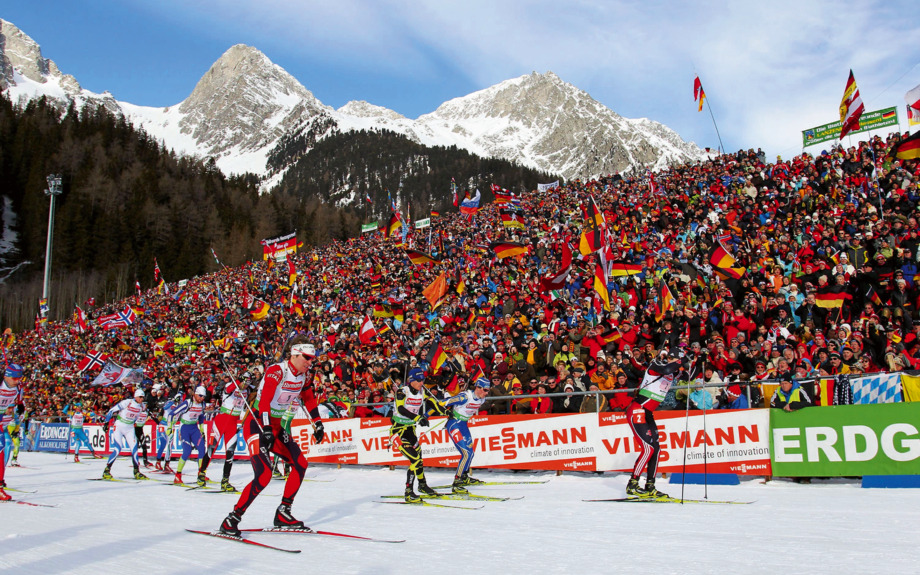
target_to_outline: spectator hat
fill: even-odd
[[[732,385],[726,388],[726,392],[729,396],[734,397],[739,397],[741,394],[741,389],[740,385]]]
[[[5,377],[15,378],[19,378],[23,377],[23,368],[18,364],[12,363],[7,365],[4,373]]]
[[[195,390],[195,395],[199,395],[203,397],[206,396],[207,392],[205,387],[203,386],[197,386]]]
[[[139,398],[143,399],[145,396],[143,389],[139,388],[137,388],[134,394],[135,399]]]

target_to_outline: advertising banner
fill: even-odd
[[[920,405],[912,403],[892,404],[860,405],[808,408],[792,412],[775,409],[770,411],[772,467],[774,476],[809,476],[920,475]]]
[[[287,254],[295,255],[297,251],[297,246],[296,232],[287,235],[271,239],[266,239],[261,241],[263,248],[263,260],[267,260],[271,257],[278,259],[284,259]]]
[[[33,449],[37,451],[64,452],[67,450],[69,437],[69,425],[60,423],[41,423],[39,428],[37,437]]]
[[[499,416],[483,416],[472,418],[469,422],[476,452],[473,466],[491,468],[596,471],[631,470],[640,449],[622,413]],[[666,472],[683,470],[683,451],[687,448],[687,471],[726,472],[755,475],[770,475],[768,414],[766,409],[710,412],[704,421],[702,412],[691,412],[689,421],[683,412],[656,412],[662,450],[659,469]],[[320,445],[315,445],[307,421],[295,419],[292,432],[311,462],[375,465],[403,465],[407,463],[390,436],[388,418],[332,420],[325,421],[326,441]],[[425,465],[435,467],[454,467],[460,458],[443,424],[444,418],[434,418],[428,430],[419,434]]]
[[[859,133],[890,126],[898,126],[898,120],[897,107],[892,107],[870,112],[864,112],[859,119],[860,128],[849,133]],[[818,144],[826,141],[839,139],[841,128],[841,122],[837,121],[802,131],[803,139],[803,147]]]
[[[361,227],[361,234],[377,231],[379,228],[378,222],[376,221],[368,224],[363,224]]]
[[[414,221],[414,225],[415,229],[421,229],[425,228],[430,227],[431,223],[431,217],[422,219]]]

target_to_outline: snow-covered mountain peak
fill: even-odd
[[[23,78],[37,84],[45,84],[51,82],[59,85],[68,95],[75,96],[81,92],[81,87],[73,76],[63,74],[52,60],[43,58],[39,44],[13,24],[5,20],[0,20],[0,91],[18,83],[15,77],[16,72]]]
[[[358,118],[380,118],[390,120],[401,120],[407,118],[397,112],[381,106],[374,105],[362,100],[363,101],[350,101],[335,111],[341,114],[351,116]]]

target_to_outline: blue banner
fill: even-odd
[[[34,446],[34,450],[39,451],[65,452],[68,448],[69,434],[69,425],[65,423],[41,423]]]

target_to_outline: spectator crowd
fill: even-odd
[[[78,369],[89,353],[129,366],[144,369],[145,385],[164,384],[176,393],[201,384],[214,391],[232,376],[257,383],[264,365],[281,357],[286,340],[295,331],[309,336],[319,349],[314,378],[326,416],[387,416],[393,387],[414,367],[429,371],[428,385],[453,392],[481,373],[492,381],[490,413],[547,413],[622,410],[629,402],[628,390],[637,386],[655,351],[667,346],[689,359],[680,380],[716,385],[676,394],[673,407],[747,407],[747,384],[828,375],[891,372],[920,368],[920,323],[918,315],[918,160],[899,161],[886,155],[899,133],[824,152],[770,160],[759,150],[738,151],[647,174],[614,175],[523,194],[485,205],[474,215],[455,213],[432,216],[430,228],[385,236],[382,231],[298,252],[291,260],[298,276],[292,286],[287,262],[260,261],[152,289],[124,300],[86,309],[89,320],[85,332],[74,319],[48,323],[38,330],[6,336],[8,359],[24,366],[26,408],[36,417],[67,416],[78,405],[96,419],[127,392],[120,386],[91,386],[101,364]],[[578,253],[593,197],[603,217],[604,251],[630,272],[607,277],[608,306],[594,287],[597,254]],[[103,330],[96,318],[132,307],[137,319],[127,327]],[[571,269],[557,289],[545,292],[540,279],[560,274],[566,244],[574,253]],[[737,278],[712,263],[719,247],[734,259]],[[493,247],[510,242],[527,246],[524,254],[500,258]],[[426,295],[439,276],[447,290],[432,303]],[[412,264],[406,249],[430,254],[433,263]],[[359,333],[369,319],[377,333],[364,343]],[[252,316],[262,301],[270,307],[263,319]],[[517,211],[513,228],[500,212]],[[755,386],[751,406],[763,405]],[[517,397],[549,393],[555,397]],[[603,395],[577,394],[595,389]]]

